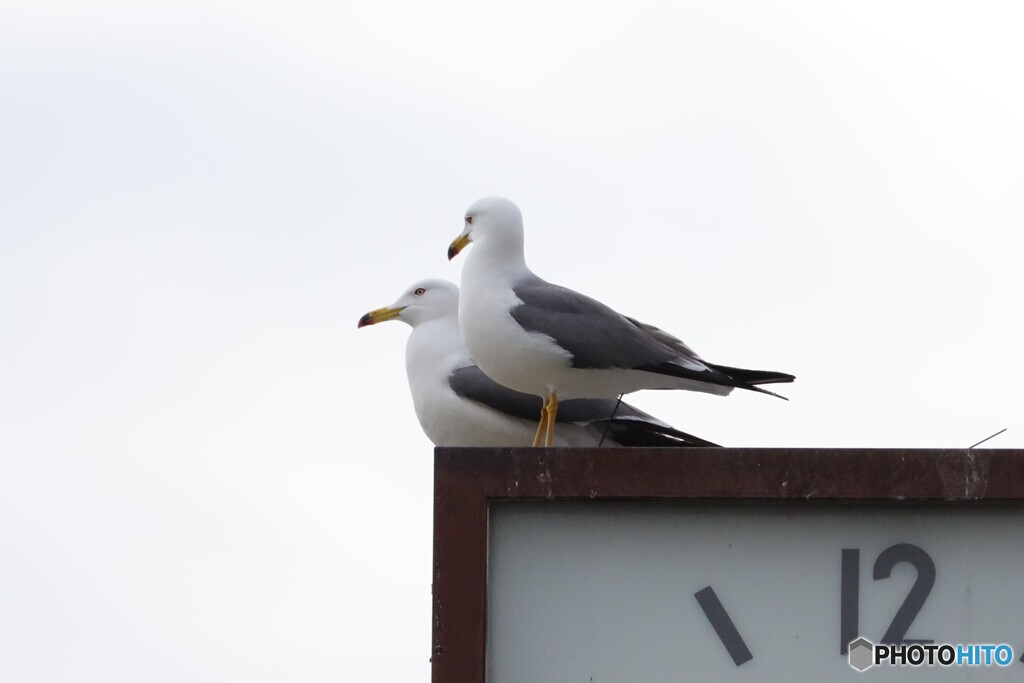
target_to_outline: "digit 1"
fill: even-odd
[[[840,654],[848,655],[848,644],[859,636],[859,549],[842,549],[841,578],[840,633],[841,642]]]

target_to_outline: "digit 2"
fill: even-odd
[[[901,543],[889,547],[880,554],[874,563],[873,580],[888,578],[897,563],[906,562],[914,566],[917,571],[917,579],[895,615],[880,642],[886,644],[901,643],[928,596],[935,582],[936,572],[933,560],[922,548],[911,544]],[[859,636],[859,605],[860,549],[843,549],[841,571],[841,611],[840,618],[841,654],[848,654],[848,643]]]

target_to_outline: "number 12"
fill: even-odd
[[[906,562],[914,566],[917,571],[917,579],[898,610],[880,642],[884,644],[904,643],[904,637],[928,596],[935,582],[936,572],[933,560],[922,548],[911,544],[901,543],[889,547],[880,554],[874,563],[873,572],[874,580],[889,578],[896,564]],[[860,549],[842,549],[840,631],[841,643],[840,654],[847,655],[849,643],[861,635],[859,629]],[[914,642],[933,642],[927,640]]]

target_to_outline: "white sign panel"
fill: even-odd
[[[1024,512],[1020,507],[978,506],[759,503],[510,502],[493,504],[490,509],[487,605],[487,680],[491,683],[663,683],[683,681],[957,681],[1024,680]],[[886,644],[896,665],[884,660],[874,665],[874,651],[861,644],[850,657],[845,645],[859,637],[871,644]],[[925,657],[922,665],[904,664],[904,660]],[[951,652],[957,661],[943,667]]]

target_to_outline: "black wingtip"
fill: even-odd
[[[757,385],[779,383],[790,383],[796,380],[795,375],[774,371],[752,370],[708,363],[705,363],[708,367],[727,375],[738,382],[741,385]]]
[[[738,388],[750,390],[765,394],[787,401],[790,401],[787,397],[782,395],[762,388],[754,385],[743,385]]]
[[[640,420],[622,419],[612,419],[608,426],[610,431],[609,438],[624,447],[647,447],[662,448],[666,447],[683,448],[701,447],[722,448],[720,445],[670,427]]]

